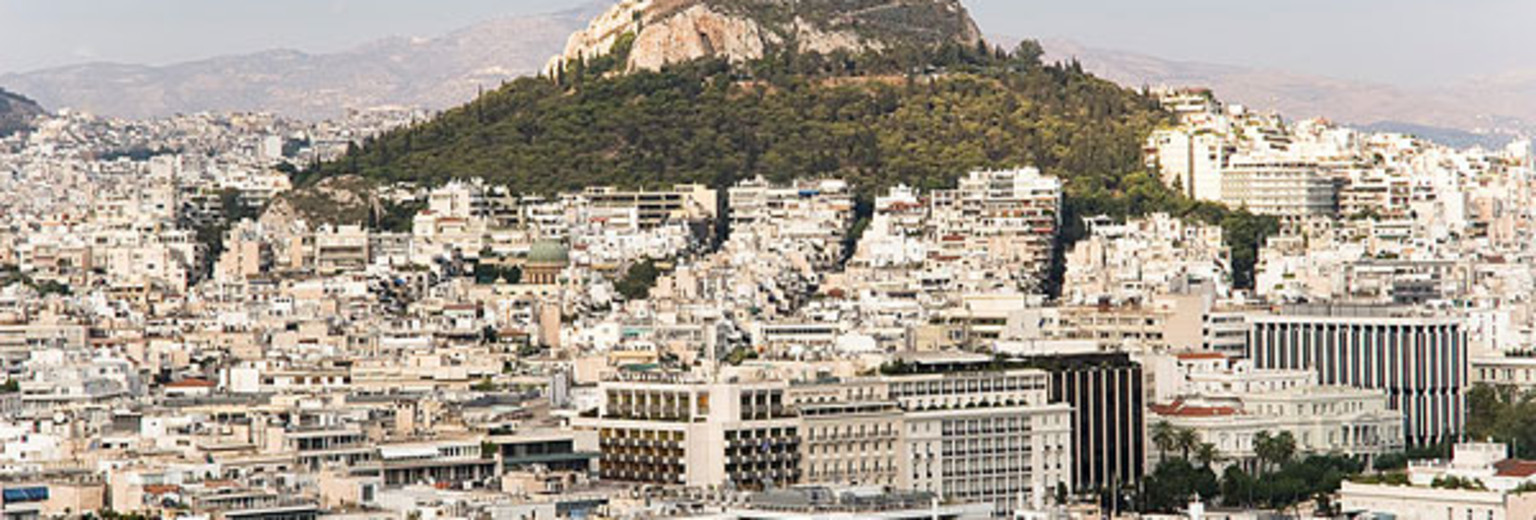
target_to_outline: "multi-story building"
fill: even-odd
[[[704,185],[678,185],[670,190],[646,191],[621,190],[611,187],[590,187],[573,197],[582,199],[593,208],[635,210],[637,228],[652,229],[668,223],[711,220],[717,215],[717,198],[715,190]]]
[[[604,400],[595,417],[577,418],[576,427],[598,431],[603,477],[612,480],[677,485],[760,489],[800,483],[884,485],[906,490],[926,491],[957,501],[989,503],[1002,512],[1025,506],[1027,498],[1049,496],[1072,487],[1072,416],[1070,404],[1051,401],[1050,374],[1039,369],[985,370],[969,355],[924,356],[908,365],[914,370],[880,377],[810,382],[709,383],[678,375],[628,375],[598,385]]]
[[[1033,282],[1032,278],[1042,275],[1052,260],[1055,234],[1061,223],[1062,184],[1059,179],[1041,174],[1037,168],[972,172],[958,181],[958,186],[951,190],[937,190],[931,193],[930,236],[935,238],[938,249],[929,255],[957,259],[983,269],[1005,268],[1028,277],[1024,282]]]
[[[1352,514],[1413,520],[1468,519],[1477,520],[1516,520],[1536,517],[1536,493],[1529,490],[1536,481],[1536,462],[1508,458],[1508,447],[1502,444],[1480,443],[1463,443],[1455,446],[1452,458],[1447,461],[1431,461],[1409,464],[1406,483],[1389,483],[1360,479],[1343,482],[1339,494],[1341,510]]]
[[[1509,355],[1482,355],[1472,357],[1470,364],[1470,383],[1475,384],[1484,384],[1514,388],[1524,391],[1536,390],[1536,357]]]
[[[1230,206],[1245,208],[1257,214],[1290,217],[1323,216],[1336,215],[1338,208],[1338,180],[1324,172],[1314,163],[1281,157],[1257,156],[1239,156],[1233,158],[1222,174],[1221,200]]]
[[[370,260],[368,232],[359,226],[322,226],[314,234],[313,265],[318,272],[325,274],[358,271],[367,266]]]
[[[1050,373],[1050,397],[1052,402],[1066,403],[1072,407],[1072,467],[1073,488],[1079,490],[1097,490],[1139,482],[1145,472],[1145,381],[1142,366],[1123,353],[1033,357],[1030,362]]]
[[[901,438],[905,430],[905,413],[889,395],[889,386],[875,378],[791,385],[786,395],[790,405],[796,409],[802,421],[802,473],[804,483],[896,486],[903,466]]]
[[[846,182],[838,180],[800,181],[789,184],[772,184],[760,177],[740,182],[728,190],[731,241],[740,247],[749,246],[760,251],[777,248],[786,248],[780,254],[800,256],[817,268],[829,270],[843,259],[846,236],[853,222],[854,204],[852,191]]]
[[[1388,408],[1384,392],[1341,387],[1303,386],[1268,392],[1241,395],[1227,399],[1191,398],[1150,406],[1152,424],[1165,422],[1174,427],[1194,431],[1202,442],[1210,443],[1224,460],[1252,467],[1257,464],[1256,439],[1262,434],[1276,435],[1285,432],[1295,438],[1297,451],[1301,453],[1337,453],[1369,460],[1379,455],[1400,451],[1404,446],[1402,413]]]
[[[1002,512],[1026,507],[1033,499],[1072,489],[1072,415],[1070,404],[1050,401],[1050,374],[1036,369],[970,371],[980,360],[968,356],[940,355],[913,359],[918,373],[889,377],[890,394],[907,412],[903,444],[905,461],[898,488],[933,492],[943,497],[966,502],[990,502]],[[950,367],[936,370],[924,367]]]
[[[1207,286],[1218,296],[1229,295],[1230,260],[1220,227],[1184,223],[1166,214],[1155,214],[1118,225],[1106,217],[1084,219],[1090,235],[1075,245],[1066,258],[1066,277],[1063,289],[1063,300],[1080,305],[1115,304],[1149,302],[1158,295],[1188,292],[1193,288]]]
[[[1310,369],[1317,373],[1319,384],[1388,391],[1388,408],[1404,413],[1404,437],[1409,445],[1422,446],[1457,438],[1464,430],[1466,418],[1465,394],[1468,384],[1468,355],[1467,336],[1459,318],[1423,315],[1411,309],[1384,307],[1301,306],[1288,308],[1275,315],[1253,317],[1247,353],[1259,369]]]
[[[779,487],[800,482],[801,424],[794,409],[786,405],[785,383],[737,384],[703,382],[676,374],[628,374],[620,380],[604,382],[599,387],[603,400],[596,417],[577,419],[576,427],[597,430],[602,458],[601,475],[609,480],[708,487],[721,486],[749,489]]]
[[[1160,171],[1165,184],[1180,190],[1183,194],[1194,199],[1221,202],[1222,198],[1222,178],[1224,165],[1236,151],[1235,147],[1213,132],[1192,132],[1181,128],[1155,131],[1149,138],[1148,145],[1149,163]]]

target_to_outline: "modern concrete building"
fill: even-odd
[[[1145,472],[1145,381],[1142,366],[1123,353],[1031,358],[1031,362],[1050,373],[1050,401],[1072,405],[1072,486],[1078,490],[1108,489],[1116,484],[1124,485],[1139,482]]]
[[[907,411],[903,445],[905,465],[898,488],[933,492],[952,500],[990,502],[1003,512],[1027,507],[1033,500],[1054,494],[1058,488],[1070,491],[1072,480],[1072,417],[1070,404],[1050,400],[1050,373],[1036,369],[998,370],[976,370],[979,359],[973,356],[937,355],[907,360],[917,373],[889,377],[891,397]]]
[[[736,489],[765,489],[796,484],[876,485],[933,493],[947,500],[991,504],[999,511],[1010,511],[1072,487],[1072,418],[1070,405],[1050,400],[1050,374],[1041,370],[980,370],[972,356],[949,360],[938,362],[933,356],[905,365],[912,369],[879,377],[799,383],[771,382],[710,383],[675,374],[632,373],[598,385],[604,400],[597,416],[576,418],[575,427],[598,431],[603,478],[621,481]]]
[[[1296,306],[1273,315],[1254,317],[1248,343],[1248,356],[1259,369],[1311,369],[1317,373],[1319,384],[1388,391],[1388,407],[1404,413],[1404,437],[1410,446],[1424,446],[1455,439],[1464,431],[1466,419],[1465,395],[1468,385],[1468,344],[1461,320],[1453,317],[1429,316],[1404,307]]]
[[[1221,200],[1230,206],[1246,208],[1256,214],[1288,217],[1328,216],[1337,214],[1339,183],[1335,178],[1321,171],[1316,164],[1286,157],[1241,156],[1233,158],[1222,174]]]
[[[1471,519],[1476,520],[1512,520],[1536,518],[1536,493],[1529,488],[1536,481],[1536,462],[1509,458],[1506,445],[1491,443],[1464,443],[1456,445],[1451,460],[1414,463],[1408,468],[1407,483],[1392,484],[1370,481],[1345,481],[1339,492],[1341,511],[1348,516],[1369,515],[1407,520]]]
[[[678,185],[670,190],[646,191],[621,190],[611,187],[589,187],[574,197],[584,198],[593,208],[612,209],[635,209],[637,228],[652,229],[668,223],[707,220],[713,220],[717,213],[718,198],[715,190],[703,185]]]
[[[604,479],[628,482],[751,489],[785,486],[800,482],[801,424],[794,409],[785,405],[785,383],[738,384],[702,382],[680,374],[625,373],[619,380],[600,383],[603,401],[596,417],[577,418],[575,427],[597,431],[602,458],[601,473]]]

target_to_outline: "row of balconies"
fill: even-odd
[[[1013,447],[1002,447],[967,449],[946,449],[942,450],[942,454],[945,458],[978,456],[995,457],[1021,455],[1028,455],[1032,453],[1032,449],[1027,446],[1017,446]]]
[[[765,464],[785,462],[790,463],[798,462],[800,456],[795,452],[768,452],[766,453],[744,455],[727,455],[726,461],[728,465],[755,464]]]
[[[845,433],[819,434],[813,434],[806,437],[806,442],[817,443],[827,443],[843,441],[880,441],[897,439],[899,436],[898,432],[894,430],[888,430],[879,432],[873,431],[866,433]]]
[[[602,473],[604,478],[622,481],[634,481],[667,483],[680,484],[684,483],[684,476],[680,473],[670,472],[648,471],[620,470],[605,470]]]
[[[617,437],[603,438],[601,441],[604,446],[654,448],[677,449],[683,448],[683,441],[637,438]]]
[[[605,453],[603,456],[603,463],[620,463],[656,465],[678,465],[682,464],[682,457],[619,453],[609,454]]]

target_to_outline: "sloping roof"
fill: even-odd
[[[1529,477],[1536,474],[1536,461],[1531,461],[1515,459],[1507,459],[1494,464],[1497,476],[1506,477]]]
[[[217,384],[207,380],[196,378],[188,378],[166,384],[166,388],[214,388]]]
[[[1176,401],[1169,404],[1155,404],[1148,407],[1156,414],[1165,416],[1188,417],[1218,417],[1239,415],[1240,411],[1234,407],[1224,406],[1190,406],[1181,401]]]
[[[172,493],[179,493],[181,490],[180,486],[174,485],[146,485],[142,487],[145,494],[152,495],[162,495]]]

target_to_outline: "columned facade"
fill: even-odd
[[[1466,333],[1459,321],[1451,318],[1405,317],[1398,315],[1342,315],[1336,310],[1308,314],[1290,314],[1255,318],[1249,337],[1248,354],[1259,369],[1311,369],[1318,374],[1320,384],[1384,390],[1388,393],[1390,408],[1404,412],[1404,436],[1410,446],[1421,446],[1456,440],[1464,430],[1468,364]]]

